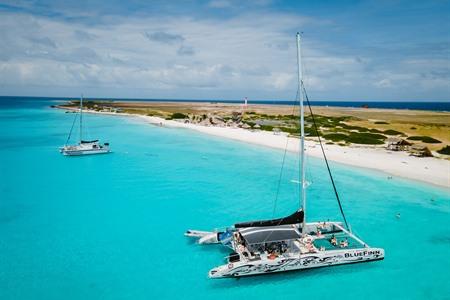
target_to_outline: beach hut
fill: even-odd
[[[391,137],[387,139],[387,144],[386,148],[387,150],[398,151],[404,151],[408,149],[410,145],[412,144],[407,141],[403,139],[395,137]]]
[[[249,129],[252,127],[246,123],[245,122],[242,126],[243,129]]]
[[[410,147],[410,155],[418,157],[431,157],[433,156],[431,152],[426,146],[417,144],[415,144]]]
[[[259,130],[261,129],[261,126],[258,124],[257,124],[253,126],[254,129]]]

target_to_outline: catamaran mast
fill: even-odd
[[[305,158],[304,141],[305,137],[304,130],[304,122],[303,89],[302,91],[303,85],[302,79],[301,56],[300,33],[297,33],[297,51],[298,73],[298,91],[300,111],[300,168],[301,178],[300,182],[301,186],[301,194],[300,196],[302,208],[304,215],[302,225],[302,235],[306,234],[305,228],[306,220],[306,191],[305,168]]]
[[[82,115],[83,99],[83,95],[81,95],[80,102],[80,143],[81,145],[82,137]]]

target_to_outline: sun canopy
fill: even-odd
[[[262,227],[257,227],[240,229],[239,232],[247,244],[260,244],[264,243],[284,241],[288,240],[297,239],[301,237],[301,235],[297,228],[291,225],[282,225],[284,226]]]
[[[252,221],[248,222],[238,223],[233,226],[236,228],[255,227],[259,227],[274,226],[281,225],[298,224],[303,222],[304,214],[302,210],[300,210],[286,217],[277,219],[268,220]]]

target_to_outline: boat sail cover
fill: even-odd
[[[282,218],[275,219],[269,220],[251,221],[249,222],[238,223],[233,226],[236,228],[257,227],[264,227],[282,225],[297,224],[302,223],[304,218],[304,214],[303,210],[300,210],[286,217]]]
[[[98,140],[88,140],[90,141],[85,140],[81,140],[81,144],[86,144],[98,142]]]

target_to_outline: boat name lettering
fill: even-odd
[[[345,258],[354,257],[366,256],[371,255],[379,255],[381,254],[379,250],[375,250],[373,251],[365,251],[349,253],[345,253]]]

